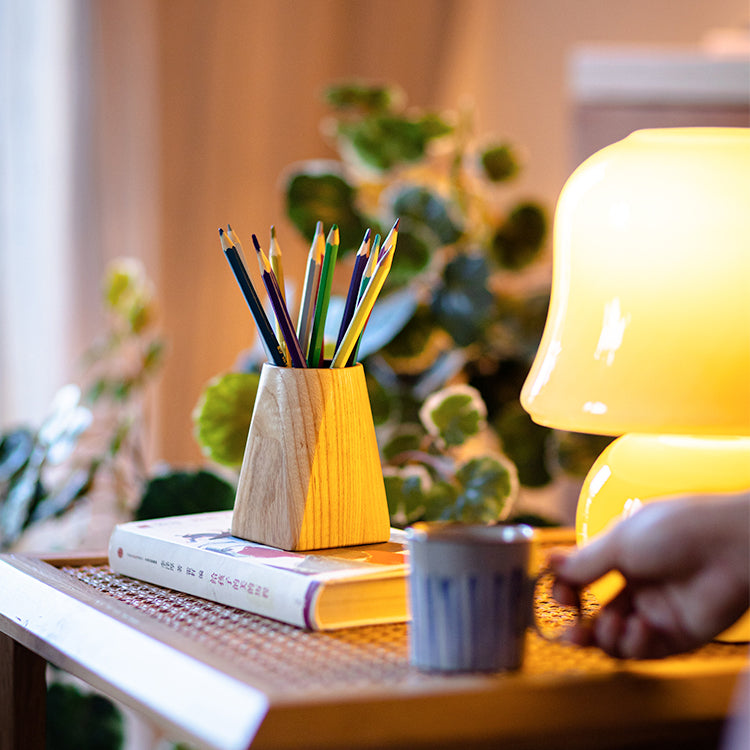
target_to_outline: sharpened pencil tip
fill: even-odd
[[[276,238],[276,232],[274,224],[273,226],[272,224],[270,230],[271,238],[274,239]]]
[[[220,236],[223,236],[224,234],[224,232],[223,228],[220,227],[218,231]]]
[[[261,247],[259,242],[255,234],[252,234],[252,240],[256,251],[261,252]]]

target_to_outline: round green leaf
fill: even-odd
[[[259,382],[259,373],[227,373],[210,381],[194,411],[193,418],[196,437],[205,455],[220,464],[233,467],[238,466],[242,463],[246,441]]]
[[[200,470],[195,472],[179,471],[153,478],[148,483],[134,516],[136,520],[145,520],[164,517],[214,511],[230,510],[234,507],[235,488],[225,480],[206,470]]]
[[[405,286],[426,269],[430,262],[432,253],[428,243],[412,232],[407,231],[403,232],[399,231],[397,245],[393,257],[392,265],[386,281],[386,290]]]
[[[434,483],[427,494],[423,520],[427,521],[446,520],[452,520],[455,516],[455,505],[458,495],[457,489],[450,482],[441,480]]]
[[[444,270],[443,283],[435,290],[432,302],[432,310],[439,325],[450,334],[458,346],[467,346],[481,338],[492,316],[495,305],[495,299],[487,284],[490,272],[486,259],[479,255],[460,254],[449,262]]]
[[[508,509],[508,502],[514,495],[518,485],[513,466],[509,461],[490,456],[482,456],[468,461],[460,467],[456,474],[456,478],[461,487],[455,506],[455,520],[474,523],[485,523],[499,520]]]
[[[518,270],[528,265],[537,257],[542,247],[547,231],[547,222],[546,217],[541,207],[533,203],[524,203],[515,208],[493,238],[492,247],[495,260],[501,267],[513,270]]]
[[[396,336],[386,345],[385,352],[389,355],[396,358],[408,358],[415,357],[425,350],[428,342],[435,329],[429,309],[424,306],[419,306],[412,317]]]
[[[462,445],[470,437],[477,434],[486,421],[486,407],[478,391],[473,387],[466,385],[450,386],[435,393],[426,399],[420,411],[420,417],[426,429],[431,435],[440,437],[448,446]]]
[[[378,171],[387,171],[399,165],[416,162],[424,157],[428,142],[432,139],[448,133],[451,129],[445,122],[435,115],[416,119],[392,113],[379,112],[357,120],[341,121],[338,128],[339,137],[346,141],[363,164]]]
[[[327,229],[336,223],[340,234],[340,245],[339,252],[341,254],[358,249],[368,225],[355,206],[356,192],[341,173],[341,166],[334,162],[318,162],[311,164],[304,164],[292,169],[286,185],[286,203],[287,213],[294,226],[307,238],[312,239],[317,222],[321,221]]]
[[[438,245],[451,245],[461,237],[462,229],[457,219],[453,219],[454,210],[449,202],[439,194],[422,185],[407,185],[396,190],[390,199],[390,210],[393,216],[400,217],[401,221],[399,229],[404,232],[413,232],[421,237],[434,236]]]
[[[422,517],[425,507],[425,498],[431,487],[432,481],[426,469],[419,465],[405,467],[401,469],[390,469],[384,472],[384,480],[389,512],[395,524],[402,525],[412,523]]]
[[[480,163],[486,177],[493,182],[501,182],[510,179],[516,175],[520,169],[520,165],[514,149],[510,144],[504,143],[500,144],[494,144],[484,149],[480,155]]]
[[[327,104],[336,110],[361,110],[365,112],[388,112],[403,98],[403,94],[397,87],[381,85],[369,85],[356,82],[347,82],[330,86],[324,91],[324,98]]]
[[[418,424],[401,425],[395,433],[382,448],[383,457],[388,461],[405,452],[416,451],[420,449],[422,441],[425,436],[424,431]]]

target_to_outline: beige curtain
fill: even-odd
[[[499,132],[527,150],[527,165],[515,189],[552,205],[570,167],[565,57],[576,41],[694,43],[708,27],[747,21],[746,0],[685,0],[679,3],[644,0],[378,0],[88,0],[95,40],[94,65],[97,76],[97,187],[94,206],[101,239],[100,254],[141,254],[158,283],[163,329],[169,343],[169,356],[156,399],[158,432],[152,455],[177,464],[197,464],[201,459],[192,431],[191,412],[208,378],[232,367],[238,354],[254,341],[254,328],[219,249],[216,229],[230,221],[241,235],[264,234],[275,223],[284,249],[288,276],[293,278],[307,249],[285,221],[279,187],[280,174],[293,161],[333,155],[318,132],[324,110],[319,97],[324,86],[334,80],[355,77],[401,84],[413,104],[425,107],[456,106],[465,97],[475,102],[478,130]]]
[[[278,179],[285,168],[296,160],[332,155],[320,135],[319,122],[324,113],[320,94],[328,82],[350,76],[400,82],[415,105],[433,104],[451,59],[459,25],[458,3],[447,0],[363,2],[347,0],[286,0],[158,3],[162,187],[160,291],[166,329],[171,347],[160,394],[161,424],[160,456],[176,463],[199,459],[191,424],[191,412],[208,378],[232,367],[239,353],[254,340],[254,326],[218,246],[217,228],[229,222],[248,243],[252,231],[266,238],[271,223],[276,226],[284,253],[287,277],[298,278],[307,250],[285,220]]]

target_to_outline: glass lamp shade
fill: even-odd
[[[750,128],[688,128],[638,131],[593,155],[572,174],[561,192],[555,216],[553,274],[550,308],[540,347],[521,393],[521,403],[537,423],[564,430],[622,436],[611,444],[593,466],[584,483],[577,510],[577,540],[580,545],[650,500],[683,494],[733,492],[750,489]],[[599,601],[606,601],[620,586],[612,573],[592,587]],[[724,634],[726,640],[750,640],[750,613]]]
[[[750,435],[750,128],[683,128],[638,131],[593,155],[574,172],[562,190],[555,215],[553,279],[550,309],[540,348],[521,393],[522,404],[536,422],[565,430],[612,435],[636,432],[721,436]]]
[[[578,545],[583,545],[617,520],[630,516],[646,503],[685,494],[736,493],[750,489],[750,438],[726,438],[627,434],[613,441],[594,463],[582,487],[576,515],[576,533]],[[599,602],[606,602],[621,588],[622,580],[618,573],[610,573],[590,587]],[[721,641],[750,641],[750,612],[720,636]]]

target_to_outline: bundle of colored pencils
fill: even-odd
[[[325,346],[324,333],[332,289],[333,277],[339,246],[339,230],[333,225],[325,240],[322,223],[318,222],[309,253],[296,328],[292,320],[286,303],[281,255],[274,228],[271,228],[271,240],[268,255],[262,248],[256,236],[251,237],[259,261],[261,277],[270,301],[276,324],[272,326],[249,276],[241,243],[229,225],[226,230],[218,229],[222,248],[253,317],[270,361],[279,366],[306,367],[323,367],[329,364],[324,356]],[[371,231],[367,230],[356,255],[330,368],[349,367],[356,363],[361,339],[376,300],[390,270],[398,234],[398,219],[382,243],[378,234],[371,238]]]

